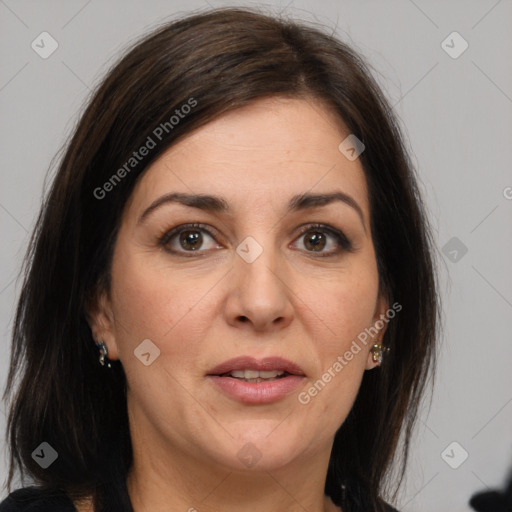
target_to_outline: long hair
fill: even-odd
[[[65,489],[71,497],[94,496],[95,510],[105,510],[104,488],[113,485],[123,486],[132,461],[126,399],[126,378],[120,361],[108,372],[99,365],[97,352],[85,311],[87,302],[102,290],[109,291],[112,254],[124,208],[138,178],[155,159],[184,136],[224,114],[264,97],[279,96],[322,101],[366,147],[360,158],[368,186],[372,238],[376,251],[380,287],[391,303],[398,302],[403,308],[388,326],[382,343],[392,349],[381,368],[365,373],[352,410],[335,435],[324,492],[346,510],[384,510],[383,493],[396,495],[405,472],[410,440],[421,398],[435,366],[439,308],[432,237],[426,212],[398,122],[364,60],[346,44],[316,26],[244,8],[226,8],[193,14],[165,24],[133,45],[107,75],[91,97],[69,141],[41,209],[22,269],[24,278],[13,327],[11,362],[4,397],[10,397],[8,434],[10,453],[9,489],[15,472],[26,473],[43,489]],[[30,455],[41,442],[48,442],[58,453],[58,458],[48,469],[42,469]],[[155,146],[147,156],[128,168],[125,164],[150,137]],[[399,473],[389,480],[395,457]],[[178,110],[189,112],[174,122]]]

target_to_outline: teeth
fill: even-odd
[[[274,378],[284,374],[284,371],[279,371],[275,370],[271,371],[266,371],[244,370],[231,371],[230,374],[232,377],[244,379],[259,379],[257,378],[267,379]]]
[[[244,373],[244,378],[247,379],[255,379],[259,378],[259,371],[247,370],[245,370]]]
[[[281,371],[277,371],[275,370],[273,371],[261,371],[257,373],[259,373],[259,377],[264,378],[273,378],[281,375],[285,372]]]

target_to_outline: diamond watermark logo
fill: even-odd
[[[443,246],[442,251],[448,259],[454,263],[459,262],[465,255],[468,251],[467,247],[458,237],[453,237]]]
[[[146,366],[150,365],[159,357],[161,352],[159,348],[149,339],[145,339],[134,351],[134,355]]]
[[[458,469],[467,459],[469,455],[468,452],[457,442],[455,441],[448,445],[445,449],[441,454],[441,458],[453,469]]]
[[[244,239],[238,246],[236,250],[237,254],[248,263],[252,263],[262,254],[263,250],[262,246],[252,237],[250,236]]]
[[[362,154],[365,149],[365,146],[361,140],[357,138],[354,134],[351,134],[343,140],[338,147],[339,151],[350,161],[354,161]]]
[[[262,455],[260,451],[254,444],[249,442],[242,447],[238,452],[237,455],[239,459],[246,467],[251,468],[256,465],[259,460],[261,459]]]
[[[469,46],[468,42],[464,39],[460,33],[453,31],[443,40],[441,44],[441,48],[453,59],[457,59],[467,50]]]
[[[57,41],[47,32],[42,32],[31,42],[31,47],[42,59],[46,59],[50,57],[57,49],[59,45]]]
[[[58,458],[58,454],[48,442],[42,442],[31,454],[32,458],[44,469],[46,469]]]

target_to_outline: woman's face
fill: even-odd
[[[262,99],[202,127],[165,152],[149,168],[137,184],[125,209],[114,252],[110,298],[103,296],[92,316],[93,334],[108,345],[110,359],[120,359],[127,375],[127,393],[132,435],[144,440],[146,453],[155,457],[179,453],[190,459],[236,468],[276,469],[319,453],[328,458],[334,435],[352,408],[365,370],[375,367],[369,353],[372,343],[357,343],[361,350],[355,353],[353,341],[385,312],[389,304],[378,295],[378,273],[369,220],[369,205],[365,179],[359,159],[348,160],[337,147],[349,135],[320,104],[301,99]],[[215,196],[193,206],[161,199],[172,194]],[[338,193],[346,200],[301,201],[300,196]],[[230,371],[261,370],[270,372],[227,375]],[[235,363],[228,361],[242,357],[251,359]],[[245,382],[244,378],[266,380]],[[169,233],[179,227],[183,232]]]

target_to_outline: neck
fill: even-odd
[[[134,512],[141,512],[149,510],[153,512],[172,512],[177,511],[200,512],[215,512],[221,510],[225,512],[239,512],[241,508],[255,512],[297,512],[306,510],[310,512],[341,512],[323,492],[311,490],[311,482],[296,476],[289,478],[276,472],[256,473],[250,476],[228,471],[203,471],[190,473],[188,469],[184,471],[174,471],[168,463],[164,472],[150,473],[144,470],[144,466],[135,466],[128,478],[127,485]]]
[[[154,436],[149,444],[132,431],[133,464],[127,479],[127,485],[134,512],[172,512],[176,511],[201,512],[239,512],[241,508],[253,512],[304,512],[340,512],[340,508],[323,494],[331,446],[326,446],[322,453],[316,453],[313,458],[304,457],[300,460],[295,459],[284,467],[259,471],[254,468],[243,471],[220,465],[217,461],[202,457],[160,439],[156,442]]]

